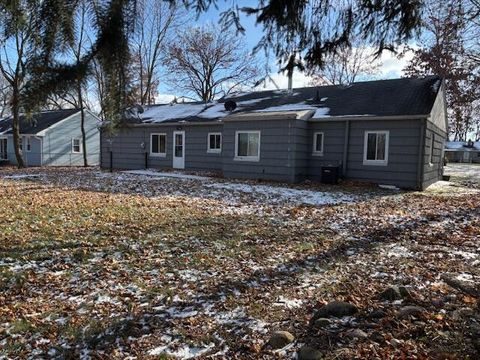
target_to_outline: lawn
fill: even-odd
[[[337,187],[307,184],[290,187],[275,184],[197,179],[167,178],[76,169],[5,169],[0,172],[0,358],[46,358],[147,359],[180,358],[273,359],[291,358],[306,345],[327,359],[378,358],[479,358],[480,315],[475,297],[458,291],[441,280],[444,274],[468,284],[476,284],[480,275],[480,191],[472,187],[440,185],[425,193],[384,190],[351,182]],[[355,314],[311,321],[314,314],[334,299],[355,305]],[[274,331],[288,331],[296,337],[291,344],[276,350],[268,343]],[[386,296],[381,292],[400,285],[402,296]]]

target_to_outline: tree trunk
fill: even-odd
[[[82,143],[83,157],[84,167],[88,167],[88,161],[87,150],[86,141],[85,120],[85,115],[83,103],[83,99],[81,86],[81,82],[79,80],[77,89],[78,93],[78,102],[80,107],[81,123]]]
[[[12,126],[13,136],[14,150],[18,168],[24,168],[25,164],[23,159],[22,152],[19,147],[20,137],[20,125],[19,102],[19,98],[18,89],[14,88],[13,90],[11,106],[12,118]]]

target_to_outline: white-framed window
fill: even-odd
[[[433,165],[434,147],[435,139],[435,135],[432,131],[431,135],[430,144],[429,160],[429,164],[432,165]]]
[[[8,160],[7,147],[7,138],[0,138],[0,160]]]
[[[72,141],[72,153],[82,153],[82,143],[81,139],[77,138],[73,138]]]
[[[27,152],[31,152],[31,138],[30,136],[26,136],[25,138],[26,142],[25,140],[26,146],[26,150]]]
[[[207,143],[208,141],[207,148],[207,152],[214,153],[219,153],[221,152],[222,142],[222,134],[220,133],[208,133],[208,138]]]
[[[242,161],[259,161],[260,157],[260,131],[236,131],[235,136],[235,155],[234,159]]]
[[[314,133],[313,144],[313,155],[322,156],[323,156],[324,142],[324,133],[322,132],[316,132]]]
[[[23,138],[21,135],[18,139],[18,144],[20,152],[23,152]]]
[[[150,134],[150,156],[163,157],[167,156],[166,155],[166,145],[167,137],[166,133],[154,133]]]
[[[364,141],[364,150],[363,165],[373,165],[386,166],[388,163],[389,135],[389,131],[366,131]]]

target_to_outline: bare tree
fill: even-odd
[[[2,118],[9,114],[9,107],[8,105],[10,97],[11,89],[8,82],[5,78],[1,72],[0,73],[0,118]]]
[[[312,74],[312,78],[311,85],[345,85],[350,84],[361,78],[367,78],[378,74],[382,63],[375,57],[374,50],[356,40],[352,47],[344,46],[340,47],[336,53],[329,54],[326,58],[324,68]]]
[[[159,68],[161,59],[166,46],[166,43],[179,27],[187,21],[187,14],[183,6],[165,2],[159,2],[155,0],[139,0],[137,4],[138,18],[136,25],[136,30],[132,40],[132,73],[136,102],[144,105],[154,103],[158,91],[159,79]]]
[[[244,50],[245,45],[241,39],[237,37],[235,33],[230,31],[221,31],[213,27],[193,27],[181,32],[178,32],[175,41],[170,43],[165,59],[165,67],[168,72],[167,77],[169,84],[177,90],[183,90],[188,97],[199,99],[206,102],[211,101],[221,95],[227,94],[240,87],[253,84],[258,74],[256,62],[252,55]]]

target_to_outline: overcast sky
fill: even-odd
[[[413,55],[408,52],[402,59],[398,59],[395,55],[385,50],[381,58],[382,65],[379,74],[375,77],[379,79],[396,78],[403,76],[402,70]],[[249,49],[253,49],[260,39],[262,35],[262,28],[255,25],[255,16],[246,16],[241,14],[241,23],[246,30],[245,35],[237,35],[242,37]],[[212,8],[197,19],[195,24],[202,26],[211,23],[217,24],[221,12],[231,4],[228,2],[219,2],[219,9]],[[170,102],[175,96],[179,97],[185,94],[173,92],[167,85],[161,83],[159,91],[160,93],[157,99],[158,103]],[[288,80],[285,75],[278,73],[278,67],[273,60],[270,66],[272,70],[271,76],[279,88],[286,88]],[[300,72],[295,72],[293,78],[293,87],[299,87],[309,86],[309,78]],[[253,6],[258,5],[258,0],[242,0],[241,6]],[[267,83],[265,87],[261,86],[258,90],[266,89],[275,89],[274,83]]]

